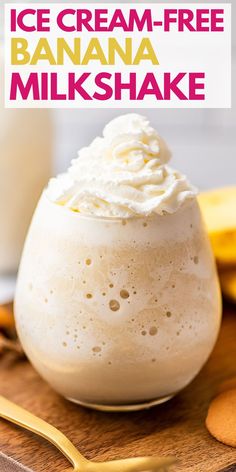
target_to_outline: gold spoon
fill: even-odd
[[[152,472],[167,471],[170,465],[175,463],[176,459],[172,457],[140,457],[121,460],[116,460],[105,462],[95,462],[88,460],[83,456],[63,433],[45,421],[37,417],[19,406],[8,400],[2,396],[0,396],[0,417],[5,419],[41,436],[52,443],[60,450],[73,466],[73,469],[69,468],[66,472],[137,472]]]

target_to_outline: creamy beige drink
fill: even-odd
[[[52,133],[50,116],[48,110],[4,109],[4,96],[1,92],[0,99],[0,228],[0,278],[17,271],[25,236],[35,207],[43,188],[51,175],[51,138]],[[0,45],[0,90],[4,91],[3,49]]]
[[[26,353],[38,371],[56,390],[69,399],[87,405],[102,408],[128,409],[137,408],[165,401],[189,383],[205,363],[215,343],[220,324],[221,306],[218,282],[213,257],[193,189],[183,176],[166,165],[169,155],[167,147],[145,119],[135,114],[117,118],[106,127],[103,138],[97,138],[91,146],[82,150],[67,174],[52,181],[40,200],[26,242],[19,275],[15,305],[18,332]]]

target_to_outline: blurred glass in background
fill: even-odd
[[[50,110],[45,109],[4,109],[4,44],[2,39],[3,31],[3,25],[1,24],[0,36],[1,40],[0,47],[0,171],[0,304],[12,299],[17,271],[25,238],[31,218],[40,195],[52,172],[52,149],[53,145],[52,118]]]

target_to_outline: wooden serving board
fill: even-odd
[[[67,435],[86,457],[97,460],[103,460],[140,455],[175,455],[180,461],[173,471],[192,472],[236,472],[236,449],[223,445],[212,438],[205,428],[204,423],[210,400],[217,390],[217,386],[225,379],[236,375],[236,308],[227,306],[224,311],[224,318],[219,339],[210,360],[192,384],[176,397],[167,403],[147,411],[125,414],[101,413],[84,409],[74,405],[58,396],[38,375],[27,361],[18,360],[10,354],[0,358],[0,393],[56,426]],[[70,466],[67,461],[52,445],[32,434],[0,419],[0,450],[37,472],[62,472]]]

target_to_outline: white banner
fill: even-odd
[[[205,108],[229,108],[231,104],[231,5],[209,3],[161,4],[157,3],[143,4],[64,4],[12,4],[5,4],[5,106],[12,108],[42,108]]]

